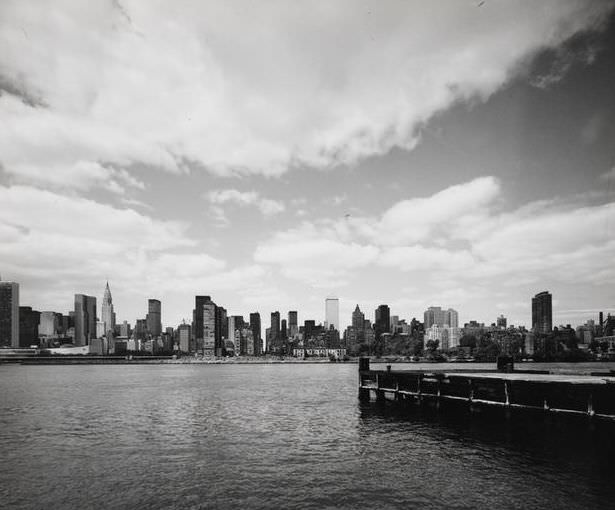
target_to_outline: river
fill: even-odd
[[[615,434],[613,427],[581,421],[564,424],[549,418],[516,416],[504,421],[469,414],[453,415],[418,409],[403,412],[390,404],[360,403],[357,398],[357,365],[346,364],[233,365],[0,366],[0,506],[7,508],[360,508],[612,508],[615,497]]]

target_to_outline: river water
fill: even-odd
[[[357,365],[342,364],[259,365],[0,366],[0,506],[4,508],[416,508],[615,508],[615,430],[610,426],[581,420],[569,422],[523,415],[501,420],[465,413],[453,415],[415,408],[403,411],[390,404],[360,403],[357,398]]]

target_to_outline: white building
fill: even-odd
[[[328,297],[325,301],[325,328],[328,329],[332,326],[339,331],[339,299],[335,297]]]

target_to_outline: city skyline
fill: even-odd
[[[581,324],[602,311],[615,313],[615,127],[615,78],[610,67],[615,57],[615,21],[612,2],[541,2],[540,10],[530,4],[502,3],[430,5],[385,3],[357,9],[340,1],[324,13],[297,5],[298,14],[265,5],[217,4],[214,17],[205,15],[215,4],[143,7],[140,2],[122,1],[91,6],[65,4],[57,17],[26,3],[6,2],[1,5],[0,112],[10,129],[0,131],[0,272],[4,279],[21,282],[20,301],[38,310],[72,310],[75,292],[101,299],[101,283],[110,280],[119,321],[143,318],[148,298],[162,301],[161,322],[175,326],[190,317],[196,295],[209,295],[234,314],[245,316],[258,309],[267,323],[269,311],[298,310],[301,316],[321,320],[324,297],[338,295],[342,325],[358,303],[369,318],[380,304],[387,303],[395,316],[420,318],[427,307],[440,304],[460,311],[461,319],[492,323],[503,312],[510,323],[531,325],[530,297],[547,288],[553,295],[553,324]],[[270,37],[263,38],[256,19],[266,21]],[[341,26],[346,44],[337,44]]]

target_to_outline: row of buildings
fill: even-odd
[[[461,339],[489,337],[494,338],[503,346],[518,345],[520,336],[524,339],[524,351],[531,355],[539,345],[543,336],[552,333],[552,295],[548,292],[541,292],[532,298],[532,326],[530,330],[508,326],[506,317],[500,315],[490,327],[472,320],[460,328],[458,312],[452,308],[430,307],[423,313],[423,323],[414,318],[408,322],[391,313],[388,305],[382,304],[374,310],[373,323],[357,305],[352,313],[350,324],[340,336],[339,300],[335,297],[325,298],[325,323],[308,320],[299,325],[297,310],[290,310],[284,319],[278,311],[273,311],[263,339],[260,313],[250,313],[248,321],[242,315],[229,315],[226,309],[205,295],[196,296],[191,322],[185,321],[176,328],[162,326],[161,300],[149,298],[145,318],[135,320],[134,329],[126,320],[118,324],[108,281],[105,286],[99,318],[96,297],[77,293],[74,298],[74,310],[66,314],[49,311],[38,311],[26,306],[19,306],[19,283],[0,281],[0,346],[17,348],[70,346],[89,347],[90,352],[105,354],[129,351],[147,351],[153,353],[197,353],[206,356],[258,356],[264,354],[306,356],[343,355],[349,353],[380,354],[403,347],[416,347],[418,353],[423,347],[444,352],[465,348]],[[590,321],[576,329],[576,338],[581,344],[609,341],[615,319],[609,315],[605,322],[601,312],[598,326]]]

